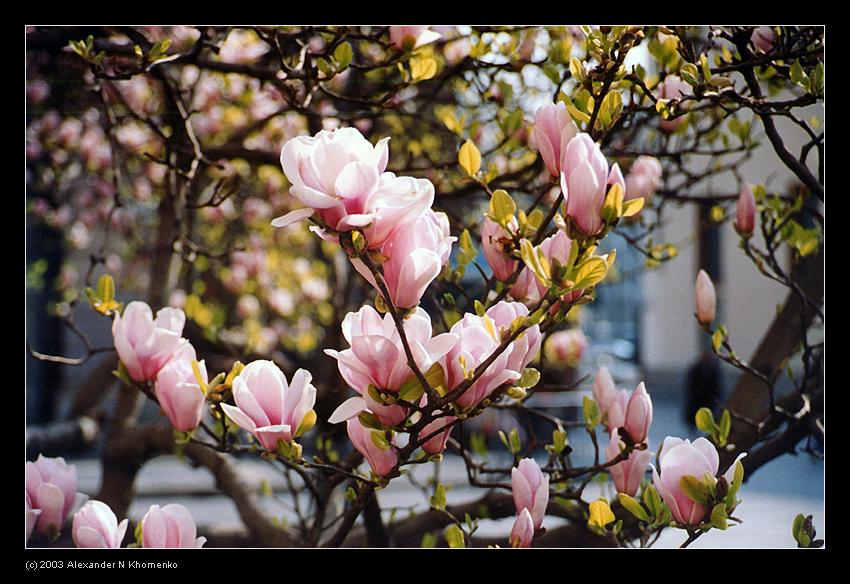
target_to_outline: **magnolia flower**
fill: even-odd
[[[588,344],[587,338],[581,329],[571,329],[554,332],[549,336],[545,346],[547,360],[557,363],[562,363],[570,367],[576,367],[580,362]]]
[[[603,228],[602,212],[609,184],[620,183],[626,189],[619,167],[615,162],[609,173],[608,163],[598,146],[587,133],[578,133],[569,143],[563,153],[560,179],[561,189],[565,199],[565,215],[570,217],[579,231],[588,236],[596,235]]]
[[[68,465],[62,457],[48,458],[40,455],[35,462],[26,462],[25,469],[26,490],[32,508],[40,510],[35,525],[36,530],[39,534],[51,536],[61,531],[66,519],[74,504],[76,496],[77,478],[76,468],[72,465]]]
[[[527,508],[523,508],[516,518],[509,539],[510,543],[513,548],[530,548],[534,534],[534,526],[532,516]]]
[[[149,306],[142,302],[135,301],[128,304],[122,314],[116,314],[113,322],[112,331],[116,350],[130,377],[136,382],[153,381],[161,368],[169,361],[181,344],[181,336],[185,322],[185,315],[183,310],[169,307],[158,310],[155,321]]]
[[[352,443],[355,447],[367,460],[373,472],[378,476],[384,477],[388,475],[397,463],[398,458],[396,450],[388,443],[389,448],[380,447],[377,442],[372,436],[373,431],[383,435],[383,431],[370,429],[363,426],[357,416],[347,419],[347,432]]]
[[[448,390],[453,390],[474,374],[474,370],[486,360],[501,345],[501,335],[497,318],[506,326],[510,324],[507,320],[511,315],[524,316],[528,310],[523,304],[502,301],[488,310],[483,316],[468,313],[452,327],[451,331],[459,340],[445,356],[444,367]],[[466,408],[474,406],[502,385],[520,378],[522,369],[536,354],[540,344],[539,327],[536,325],[525,331],[526,339],[511,343],[456,401],[459,406]]]
[[[715,319],[716,313],[716,294],[714,286],[710,277],[704,270],[700,270],[697,277],[695,285],[695,303],[697,320],[700,324],[705,326],[710,324]]]
[[[535,144],[550,174],[555,177],[559,177],[563,169],[562,162],[568,143],[577,135],[578,130],[568,113],[563,101],[556,104],[546,104],[538,109],[535,116],[535,125],[532,133]]]
[[[152,505],[141,521],[142,531],[142,548],[201,548],[206,541],[205,537],[196,537],[196,525],[187,508],[179,504],[168,504],[163,507]]]
[[[742,235],[748,235],[752,234],[755,224],[755,214],[756,206],[754,194],[750,187],[745,184],[742,188],[736,203],[736,218],[735,227],[738,233]]]
[[[624,200],[629,200],[642,197],[646,199],[651,198],[658,186],[662,175],[662,168],[660,163],[657,158],[650,156],[640,156],[632,165],[627,176],[625,178],[625,193]]]
[[[648,466],[652,455],[648,448],[644,450],[633,450],[627,459],[614,465],[609,468],[617,491],[634,497],[648,468]],[[626,445],[619,439],[616,430],[611,433],[611,437],[605,452],[606,460],[610,461],[617,457]]]
[[[407,358],[397,329],[390,313],[382,316],[371,306],[365,305],[357,312],[347,314],[342,324],[342,334],[351,347],[342,351],[326,349],[325,353],[337,360],[340,373],[348,385],[360,394],[368,407],[383,423],[393,425],[404,419],[405,409],[398,405],[388,406],[377,403],[369,394],[368,390],[370,385],[387,392],[397,392],[406,381],[414,375],[407,362]],[[432,338],[432,327],[430,317],[424,309],[418,307],[404,322],[404,331],[416,364],[421,372],[425,372],[457,343],[457,335],[444,333]]]
[[[438,33],[431,30],[429,26],[389,26],[390,42],[400,50],[412,50],[419,47],[436,41],[442,36]]]
[[[527,509],[532,515],[534,530],[540,529],[545,515],[549,497],[549,477],[543,473],[537,463],[532,458],[527,458],[520,461],[518,466],[512,469],[511,473],[513,498],[516,510],[519,514],[523,509]]]
[[[33,508],[29,492],[25,490],[25,521],[26,537],[25,542],[29,540],[36,523],[38,516],[42,510]]]
[[[291,184],[290,192],[309,208],[296,210],[271,222],[274,227],[282,227],[306,218],[316,212],[329,227],[338,231],[363,230],[370,249],[380,248],[396,227],[413,219],[430,207],[434,198],[434,187],[428,180],[409,177],[396,177],[393,173],[384,172],[388,161],[388,138],[381,139],[375,147],[355,128],[341,128],[330,131],[322,130],[315,137],[299,136],[288,141],[281,150],[281,166]]]
[[[639,443],[645,441],[653,416],[653,410],[651,400],[643,382],[639,383],[631,394],[625,390],[617,390],[611,377],[606,368],[601,368],[594,381],[593,390],[593,395],[606,422],[608,433],[615,434],[617,428],[623,427],[634,442]]]
[[[74,515],[72,529],[72,538],[77,548],[104,548],[115,549],[120,548],[128,525],[128,519],[124,519],[119,524],[115,515],[108,505],[100,501],[90,500]]]
[[[506,246],[511,240],[510,234],[496,222],[492,221],[489,217],[485,217],[481,229],[482,249],[488,264],[491,268],[496,279],[503,281],[509,278],[517,268],[517,261],[509,257],[506,252]],[[515,218],[512,218],[514,229],[519,228]]]
[[[719,457],[716,449],[712,443],[705,438],[699,438],[692,442],[673,437],[666,437],[658,456],[659,471],[652,465],[653,483],[672,513],[674,519],[681,524],[698,525],[705,516],[708,510],[702,505],[688,498],[682,490],[680,485],[681,477],[688,475],[694,477],[701,482],[707,472],[713,477],[718,473]],[[728,484],[732,483],[737,462],[746,455],[742,453],[723,475]]]
[[[395,306],[402,308],[410,308],[417,305],[429,284],[437,277],[450,256],[452,243],[456,238],[450,236],[448,217],[443,213],[427,209],[422,215],[393,232],[380,249],[380,254],[387,258],[382,264],[384,279],[392,301]],[[351,262],[357,270],[377,291],[381,292],[372,274],[360,259],[354,258]]]
[[[192,361],[196,359],[195,348],[187,341],[175,354],[171,360],[157,374],[155,386],[155,394],[160,406],[174,428],[179,431],[188,432],[196,428],[199,424],[203,414],[203,409],[206,397],[198,382],[192,367]],[[203,360],[198,363],[198,370],[204,383],[208,383],[208,374]]]
[[[302,424],[311,424],[309,415],[315,403],[316,389],[311,383],[312,377],[308,371],[299,368],[293,375],[291,384],[287,382],[285,375],[272,361],[260,360],[249,363],[233,381],[233,394],[236,405],[222,404],[223,409],[229,418],[242,428],[253,434],[264,449],[273,451],[277,450],[279,439],[288,443],[310,427],[302,428]]]
[[[427,453],[432,455],[442,453],[445,449],[456,419],[454,416],[445,416],[434,420],[428,424],[420,431],[419,436],[424,439],[436,432],[441,431],[424,442],[421,447]],[[421,405],[425,405],[426,401],[424,395]]]
[[[751,41],[756,49],[766,54],[773,51],[775,40],[775,34],[773,28],[768,26],[760,27],[754,29],[751,35]]]
[[[658,87],[658,96],[660,99],[673,100],[679,100],[686,96],[691,95],[691,87],[677,75],[667,75],[662,83]],[[685,120],[685,116],[680,116],[671,120],[666,120],[662,119],[660,122],[660,128],[667,132],[674,132]],[[691,106],[688,102],[678,107],[687,110]]]

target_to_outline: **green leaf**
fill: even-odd
[[[643,490],[642,496],[644,504],[656,520],[659,516],[663,508],[662,500],[659,494],[653,485],[649,484]]]
[[[805,88],[808,84],[808,77],[804,71],[801,65],[799,59],[790,67],[789,74],[790,78],[792,82]]]
[[[724,503],[718,503],[713,508],[710,517],[712,525],[718,529],[723,530],[727,529],[728,526],[727,521],[727,515],[725,505]]]
[[[470,233],[468,229],[463,229],[459,238],[459,252],[457,258],[458,266],[465,266],[475,259],[477,252]]]
[[[583,398],[582,408],[584,419],[588,429],[591,430],[601,422],[601,414],[598,405],[595,400],[586,395]]]
[[[705,488],[701,481],[692,475],[685,475],[680,478],[679,484],[681,491],[690,499],[701,504],[706,504],[708,501],[707,493],[705,492]]]
[[[432,507],[438,510],[444,510],[446,506],[446,489],[445,485],[441,484],[437,484],[434,495],[430,499],[430,503]]]
[[[702,407],[697,412],[695,416],[695,423],[698,430],[711,435],[715,430],[716,426],[713,415],[710,409],[706,407]]]
[[[589,516],[588,525],[600,529],[604,529],[605,526],[615,521],[616,518],[611,510],[609,505],[606,499],[601,498],[589,504]]]
[[[421,541],[420,548],[435,548],[438,542],[437,536],[430,532],[424,534]]]
[[[699,83],[699,71],[697,67],[692,63],[685,63],[680,70],[680,77],[687,83],[692,86],[697,86]]]
[[[427,56],[422,57],[415,57],[410,60],[411,79],[414,83],[430,79],[436,75],[437,71],[437,64],[436,60]]]
[[[802,532],[805,520],[804,514],[800,513],[794,519],[792,525],[792,535],[797,542],[801,541],[800,540],[800,536]]]
[[[371,431],[370,434],[371,439],[374,445],[378,447],[379,449],[387,451],[392,448],[392,446],[385,436],[385,431]]]
[[[517,208],[516,204],[510,195],[503,189],[495,190],[490,200],[489,209],[493,219],[502,226],[506,226],[514,215]]]
[[[541,376],[540,372],[536,369],[532,368],[525,368],[521,374],[521,378],[514,383],[515,387],[520,387],[525,389],[529,389],[535,387],[539,381]]]
[[[631,199],[623,202],[622,217],[630,217],[637,214],[641,211],[645,204],[645,200],[642,196],[637,198]]]
[[[564,450],[566,446],[566,432],[557,428],[556,430],[553,430],[552,437],[552,444],[555,455],[560,455]]]
[[[353,50],[349,42],[344,42],[339,45],[336,48],[333,55],[336,62],[338,71],[342,71],[348,67],[352,60],[353,56]]]
[[[317,415],[315,410],[311,410],[306,413],[301,422],[294,436],[296,438],[301,436],[313,428],[317,420]]]
[[[719,440],[718,445],[722,447],[726,445],[731,428],[731,414],[728,409],[724,409],[723,413],[722,413],[719,425],[718,436]]]
[[[465,543],[463,531],[455,524],[450,524],[444,531],[444,536],[450,548],[465,548]]]
[[[618,499],[622,506],[638,519],[647,523],[651,523],[651,519],[639,502],[635,499],[625,493],[618,493]]]
[[[399,397],[404,400],[411,403],[417,403],[425,390],[415,374],[405,381],[399,389]],[[433,389],[441,385],[445,385],[445,375],[442,366],[438,363],[434,363],[424,374],[426,380]]]
[[[598,256],[592,256],[579,265],[576,272],[574,289],[583,289],[597,284],[605,278],[608,270],[608,265],[605,259]]]

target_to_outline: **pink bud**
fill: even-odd
[[[32,508],[40,510],[36,523],[36,529],[39,534],[48,535],[61,531],[67,517],[73,506],[76,497],[77,479],[76,468],[72,465],[68,465],[63,458],[47,458],[40,455],[35,462],[26,462],[25,469],[26,491],[29,496]]]
[[[429,454],[437,454],[442,453],[445,449],[456,419],[454,416],[447,416],[437,419],[426,425],[420,432],[420,437],[426,438],[436,432],[441,431],[422,444],[422,449]],[[423,396],[423,403],[420,405],[425,405],[426,401],[425,396]]]
[[[452,243],[456,238],[450,236],[448,217],[443,213],[427,209],[424,213],[412,221],[395,230],[381,248],[381,254],[387,258],[383,263],[384,280],[394,305],[400,308],[411,308],[417,305],[431,282],[437,277],[450,256]],[[360,259],[352,259],[352,263],[357,270],[376,290],[380,290],[371,272]]]
[[[102,548],[115,549],[120,548],[128,525],[128,519],[125,519],[119,524],[115,515],[108,505],[100,501],[90,500],[74,516],[72,530],[73,540],[77,548]]]
[[[291,384],[287,382],[286,377],[273,361],[259,360],[248,364],[233,381],[233,394],[236,405],[222,404],[223,409],[229,418],[242,428],[251,433],[266,450],[277,451],[279,439],[288,443],[292,441],[305,416],[311,411],[315,403],[316,389],[311,383],[312,375],[304,369],[298,369],[293,375]]]
[[[694,501],[687,497],[680,487],[680,481],[683,476],[691,476],[701,481],[706,473],[716,477],[718,471],[719,457],[715,446],[705,438],[699,438],[693,442],[668,436],[664,441],[658,457],[659,471],[653,465],[653,483],[672,513],[674,519],[681,524],[696,525],[700,523],[707,513],[707,509],[701,504]],[[746,455],[742,453],[723,475],[731,485],[736,463]]]
[[[525,508],[529,511],[533,520],[533,526],[535,530],[541,527],[548,503],[549,497],[549,476],[544,474],[533,459],[527,458],[520,461],[519,465],[511,471],[513,499],[518,513]]]
[[[196,537],[197,532],[195,523],[187,508],[179,504],[170,504],[163,507],[152,505],[141,521],[142,529],[142,548],[201,548],[206,541],[205,537]]]
[[[662,99],[673,100],[678,100],[686,96],[691,95],[691,87],[679,77],[676,75],[667,75],[662,83],[658,87],[658,97]],[[659,124],[661,129],[666,132],[674,132],[685,120],[685,116],[680,116],[671,120],[666,120],[662,119]],[[687,109],[691,106],[687,102],[679,107]]]
[[[773,28],[768,26],[755,28],[751,35],[751,41],[758,50],[766,54],[772,52],[775,44],[775,34]]]
[[[509,540],[512,548],[530,548],[533,538],[535,529],[531,515],[527,508],[523,508],[517,516],[513,525]]]
[[[634,497],[648,468],[652,453],[647,449],[632,451],[627,459],[614,465],[609,468],[617,491]],[[610,441],[605,451],[606,459],[611,462],[618,455],[625,446],[618,436],[615,430],[611,435]]]
[[[511,297],[531,305],[536,304],[548,291],[547,287],[540,283],[534,273],[526,266],[522,270],[510,292]],[[557,262],[562,266],[568,264],[572,241],[563,231],[558,230],[555,234],[543,240],[538,247],[549,260],[551,265]],[[562,300],[569,302],[574,300],[581,295],[581,291],[575,291],[566,295]]]
[[[546,344],[546,353],[549,360],[555,363],[560,363],[572,367],[577,367],[587,347],[588,343],[587,339],[582,330],[578,329],[569,329],[555,332],[548,337]]]
[[[702,325],[708,325],[715,319],[716,313],[716,295],[714,286],[710,277],[704,270],[700,270],[697,277],[695,287],[695,298],[696,314],[698,322]]]
[[[387,476],[395,466],[398,460],[397,452],[393,446],[388,449],[381,448],[372,436],[372,432],[384,432],[364,427],[357,416],[347,420],[347,432],[352,443],[355,447],[367,460],[373,472],[377,475],[383,477]]]
[[[619,169],[610,173],[608,163],[597,144],[585,133],[578,133],[569,143],[564,150],[561,165],[560,186],[565,199],[565,215],[570,217],[580,231],[589,236],[596,235],[602,228],[602,212],[609,182],[620,180]]]
[[[411,50],[438,40],[443,35],[431,30],[429,26],[420,26],[389,26],[390,41],[394,46],[400,50]]]
[[[735,227],[739,234],[744,235],[748,235],[752,234],[755,224],[755,198],[753,192],[748,185],[744,184],[736,203],[736,220]]]
[[[546,104],[538,109],[535,116],[535,125],[533,131],[533,137],[537,148],[550,174],[555,177],[559,176],[563,168],[561,161],[568,143],[577,134],[578,130],[568,113],[563,101],[556,104]]]
[[[598,370],[593,385],[593,395],[596,402],[601,411],[606,411],[611,403],[616,399],[617,390],[612,377],[607,368],[603,367]]]
[[[493,221],[489,218],[485,217],[481,229],[481,237],[483,253],[497,280],[503,281],[509,278],[515,270],[518,262],[506,254],[506,246],[511,240],[510,234],[497,223]]]
[[[632,165],[628,174],[625,179],[625,195],[624,200],[629,200],[641,197],[647,199],[651,198],[657,188],[662,176],[662,168],[660,163],[657,158],[650,156],[640,156]]]
[[[154,320],[149,306],[142,302],[135,301],[128,304],[121,315],[116,313],[112,328],[115,347],[119,357],[124,364],[131,378],[136,382],[153,381],[159,371],[170,359],[181,343],[181,336],[186,317],[182,310],[168,307],[161,309]]]
[[[635,389],[629,399],[625,414],[625,422],[624,427],[634,443],[640,443],[645,441],[653,418],[653,409],[651,400],[649,395],[646,391],[644,383],[640,382]]]
[[[198,383],[192,367],[192,361],[197,359],[194,347],[187,341],[175,354],[173,358],[157,373],[155,388],[155,393],[160,406],[175,429],[184,432],[189,432],[198,426],[202,417],[206,397]],[[204,361],[199,361],[198,366],[203,382],[208,384],[208,376]]]

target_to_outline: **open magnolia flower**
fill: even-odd
[[[254,435],[264,449],[277,451],[279,440],[288,443],[311,428],[315,421],[315,414],[312,409],[315,403],[316,389],[311,383],[312,375],[304,369],[299,369],[293,374],[292,382],[288,383],[284,374],[272,361],[258,360],[247,365],[233,381],[233,394],[236,406],[221,404],[228,417],[241,427]]]
[[[330,131],[323,130],[313,137],[301,136],[291,139],[283,146],[280,159],[283,170],[291,184],[290,193],[310,208],[296,210],[271,222],[274,227],[283,227],[311,216],[314,212],[332,229],[338,231],[363,230],[370,249],[380,247],[398,226],[417,217],[433,204],[434,188],[429,180],[398,176],[385,171],[388,159],[388,138],[384,138],[374,146],[355,128],[341,128]]]
[[[183,341],[181,336],[185,322],[185,315],[182,310],[173,308],[164,308],[158,311],[155,320],[147,303],[135,301],[128,304],[121,315],[116,313],[112,328],[115,348],[130,377],[136,382],[153,381],[161,368],[168,363]]]
[[[653,483],[661,496],[670,509],[674,519],[681,524],[696,525],[700,523],[708,512],[705,506],[687,496],[681,485],[681,479],[685,476],[690,476],[701,482],[707,473],[712,477],[717,476],[719,464],[719,455],[714,445],[704,437],[696,439],[692,444],[689,440],[672,437],[666,437],[658,456],[659,470],[652,465]],[[728,485],[732,484],[737,463],[747,454],[741,453],[723,475]]]
[[[398,331],[390,314],[381,315],[371,306],[366,305],[357,312],[348,314],[342,322],[342,334],[351,347],[342,351],[326,349],[325,353],[337,360],[340,373],[348,385],[360,394],[369,408],[383,423],[394,425],[404,419],[406,413],[403,407],[396,405],[387,406],[376,402],[369,393],[370,385],[387,392],[397,392],[414,374],[407,362],[407,358]],[[404,331],[419,371],[425,372],[445,355],[457,342],[457,335],[444,333],[432,338],[432,327],[430,318],[424,309],[419,308],[404,321]]]

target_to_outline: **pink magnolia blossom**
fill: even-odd
[[[511,240],[510,234],[497,223],[485,216],[481,229],[482,249],[488,264],[492,269],[494,277],[498,280],[503,281],[509,278],[515,270],[518,262],[506,254],[506,246]],[[516,220],[512,219],[517,229]]]
[[[570,367],[576,367],[579,363],[588,345],[587,338],[581,329],[570,329],[555,332],[551,334],[546,342],[546,352],[548,360],[557,363],[563,363]]]
[[[263,448],[273,451],[277,450],[279,440],[290,443],[294,438],[305,417],[312,409],[315,403],[316,389],[311,383],[312,375],[304,369],[299,369],[293,374],[292,382],[288,383],[286,377],[274,362],[266,360],[257,360],[247,365],[233,381],[233,396],[237,406],[222,404],[225,412],[231,420],[254,436]]]
[[[369,409],[384,423],[392,425],[401,421],[405,415],[405,409],[399,405],[387,406],[378,403],[367,393],[370,384],[384,391],[397,392],[406,381],[415,374],[410,369],[398,331],[390,314],[381,315],[371,306],[365,305],[357,312],[349,313],[342,322],[342,334],[351,347],[342,351],[326,349],[325,353],[337,360],[340,373],[347,384],[361,395]],[[417,308],[404,322],[404,331],[416,364],[423,373],[436,363],[457,343],[457,335],[444,333],[432,338],[431,318],[423,308]]]
[[[625,195],[624,200],[629,200],[641,197],[648,199],[652,197],[660,182],[662,174],[662,168],[660,163],[657,158],[650,156],[640,156],[632,165],[627,176],[625,178]]]
[[[141,521],[142,529],[142,548],[201,548],[206,541],[206,537],[196,537],[197,531],[195,522],[187,508],[179,504],[169,504],[162,507],[158,505],[152,505]]]
[[[143,302],[134,301],[128,304],[122,314],[116,314],[112,328],[115,347],[119,357],[126,367],[130,377],[136,382],[153,381],[159,371],[171,358],[181,343],[181,336],[185,322],[185,315],[182,310],[168,307],[158,310],[155,321],[149,306]]]
[[[444,367],[446,375],[447,387],[450,391],[463,383],[468,375],[473,375],[475,368],[482,364],[501,344],[500,326],[509,326],[508,318],[512,315],[524,316],[528,309],[523,304],[503,301],[489,309],[485,315],[467,314],[451,328],[451,333],[455,334],[459,340],[445,356]],[[520,379],[522,369],[536,354],[539,349],[539,327],[535,325],[524,332],[527,338],[510,344],[483,373],[455,402],[462,407],[467,408],[476,405],[503,384]],[[497,320],[506,324],[500,325]]]
[[[699,438],[692,442],[673,437],[666,437],[658,457],[659,470],[652,466],[653,476],[653,483],[672,513],[674,519],[681,524],[695,525],[700,523],[707,513],[707,509],[703,505],[688,498],[680,488],[680,481],[683,476],[690,475],[701,481],[706,473],[716,477],[718,472],[719,457],[715,446],[705,438]],[[723,475],[728,483],[732,483],[736,464],[746,453],[742,453]]]
[[[648,467],[652,455],[648,448],[644,450],[638,450],[632,451],[627,459],[614,465],[609,468],[617,491],[635,496]],[[620,454],[625,445],[619,438],[615,430],[611,435],[610,441],[605,451],[606,460],[610,461]]]
[[[416,26],[389,26],[390,42],[400,50],[411,50],[436,41],[442,37],[440,33],[430,30],[429,26],[414,25]]]
[[[513,548],[530,548],[535,531],[532,516],[527,508],[523,508],[516,518],[509,539],[510,543]]]
[[[550,174],[555,177],[559,177],[563,169],[562,162],[568,143],[577,135],[578,130],[568,113],[563,101],[556,104],[546,104],[538,109],[535,116],[535,125],[532,133],[535,144]]]
[[[773,28],[768,26],[762,26],[754,29],[751,35],[751,41],[758,50],[766,54],[772,52],[775,44],[775,34]]]
[[[456,238],[450,236],[448,217],[443,213],[427,209],[423,214],[393,232],[380,249],[380,253],[388,259],[383,262],[384,279],[392,301],[396,307],[411,308],[417,305],[429,284],[437,277],[450,256],[452,243]],[[380,291],[372,274],[361,260],[353,258],[352,263],[357,270],[376,290]]]
[[[667,75],[664,80],[658,87],[658,96],[661,99],[674,100],[679,100],[686,96],[691,95],[691,87],[677,75]],[[660,122],[660,128],[667,132],[674,132],[685,120],[685,116],[680,116],[671,120],[665,120],[663,118]],[[683,109],[689,109],[690,105],[686,103],[679,107]]]
[[[289,140],[283,147],[281,153],[281,166],[291,184],[290,192],[308,208],[296,210],[271,222],[275,227],[282,227],[309,217],[314,210],[329,227],[338,231],[363,230],[370,249],[380,248],[396,227],[413,219],[430,207],[434,198],[434,187],[428,180],[409,177],[396,177],[393,173],[385,172],[389,154],[387,143],[389,138],[382,139],[374,146],[355,128],[341,128],[330,131],[322,130],[315,137],[300,136]]]
[[[538,324],[525,330],[519,337],[512,342],[511,354],[507,364],[508,368],[521,373],[526,366],[538,355],[542,342],[542,337]],[[528,316],[530,310],[522,303],[501,301],[485,312],[493,321],[498,329],[503,330],[509,329],[516,319]]]
[[[609,165],[601,150],[587,133],[578,133],[569,143],[563,153],[560,179],[561,189],[565,199],[565,215],[571,217],[576,227],[585,235],[590,236],[598,234],[603,225],[602,212],[609,185],[619,183],[625,188],[619,166],[615,163],[609,172]]]
[[[35,525],[36,530],[39,534],[48,535],[60,532],[73,506],[76,498],[77,478],[75,465],[68,465],[62,457],[48,458],[40,455],[35,462],[26,462],[25,473],[26,491],[32,508],[40,510]]]
[[[755,218],[756,204],[754,194],[750,187],[745,184],[742,188],[736,203],[736,218],[735,227],[738,233],[744,235],[752,234],[755,226]]]
[[[355,448],[366,458],[373,472],[377,475],[382,477],[387,476],[396,464],[398,459],[397,453],[394,448],[384,449],[378,446],[371,436],[372,432],[382,432],[378,430],[374,430],[364,427],[357,416],[347,419],[347,431],[350,439]]]
[[[708,325],[715,319],[716,313],[716,292],[712,280],[704,270],[700,270],[697,277],[695,285],[695,304],[697,319],[701,325]]]
[[[25,542],[29,540],[36,523],[38,517],[42,510],[33,508],[29,492],[25,490],[25,521],[26,537]]]
[[[624,428],[634,442],[639,443],[645,441],[653,416],[653,410],[651,400],[643,382],[639,383],[631,394],[625,390],[617,390],[611,377],[606,368],[601,368],[594,381],[593,390],[594,397],[604,418],[608,432],[615,435],[617,428]]]
[[[198,426],[202,417],[206,397],[198,383],[192,367],[192,361],[197,359],[195,349],[190,343],[185,342],[171,360],[157,374],[155,386],[155,394],[160,406],[175,429],[184,432],[189,432]],[[208,374],[203,360],[198,363],[199,372],[204,383],[208,383]]]
[[[446,416],[437,419],[426,425],[420,432],[420,437],[426,438],[435,432],[440,432],[424,442],[421,447],[427,454],[437,454],[442,453],[445,449],[456,419],[454,416]]]
[[[77,548],[102,548],[115,549],[120,548],[128,526],[128,518],[119,523],[113,511],[102,501],[90,500],[74,515],[72,529],[73,541]]]
[[[541,529],[549,498],[549,476],[543,473],[537,463],[532,458],[527,458],[520,461],[519,465],[511,470],[513,500],[518,514],[525,508],[530,512],[533,520],[533,526],[535,530]]]

